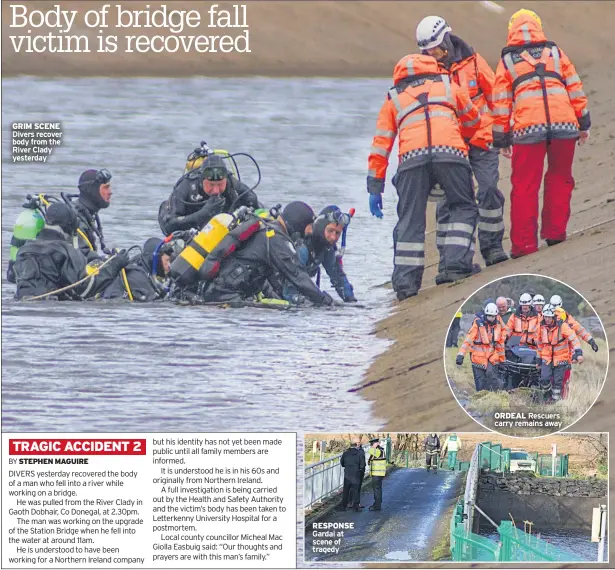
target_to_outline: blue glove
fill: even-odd
[[[383,214],[382,209],[383,205],[382,200],[382,193],[374,194],[370,192],[369,199],[369,205],[371,214],[375,216],[380,219],[383,218]]]

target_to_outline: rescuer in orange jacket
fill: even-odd
[[[591,346],[591,347],[594,352],[598,352],[599,348],[592,336],[573,316],[563,309],[563,302],[560,295],[553,295],[550,299],[550,303],[554,308],[558,318],[569,325],[579,338]]]
[[[545,36],[540,18],[532,11],[523,9],[517,12],[510,18],[507,45],[502,51],[501,59],[497,67],[493,95],[493,145],[504,149],[503,156],[512,157],[511,226],[512,258],[534,253],[538,248],[537,230],[538,226],[539,195],[546,154],[548,166],[544,181],[544,195],[541,225],[541,237],[551,246],[565,240],[570,211],[571,195],[575,184],[572,172],[576,141],[583,145],[589,138],[590,118],[582,83],[572,63],[563,51]]]
[[[553,295],[550,300],[550,304],[553,305],[555,313],[557,318],[569,325],[576,335],[590,346],[594,352],[598,352],[599,348],[596,342],[590,333],[573,317],[566,312],[563,308],[563,302],[560,295]],[[562,388],[562,399],[566,399],[568,392],[568,386],[571,373],[569,368],[565,373]]]
[[[555,309],[550,303],[543,307],[543,318],[539,328],[538,340],[539,355],[541,359],[541,385],[544,390],[551,387],[553,400],[561,399],[562,390],[565,374],[570,368],[572,360],[582,364],[584,358],[580,343],[574,331],[564,322],[556,318]]]
[[[520,297],[519,306],[515,312],[509,318],[505,328],[506,332],[506,338],[509,339],[515,337],[519,337],[519,345],[523,346],[536,347],[539,322],[539,318],[532,304],[532,295],[528,293],[523,293]]]
[[[426,55],[411,54],[401,59],[395,67],[393,77],[394,85],[389,91],[379,114],[368,163],[367,189],[370,195],[370,210],[372,214],[382,218],[382,196],[389,156],[395,139],[399,133],[399,167],[393,179],[399,198],[397,209],[399,218],[393,233],[395,251],[392,284],[399,300],[416,295],[421,287],[424,265],[426,210],[430,190],[437,184],[444,189],[450,210],[450,224],[453,230],[448,232],[442,251],[444,271],[439,275],[441,282],[451,282],[471,275],[478,208],[475,201],[467,146],[461,133],[462,126],[472,133],[479,127],[480,115],[467,94],[451,81],[449,75],[442,72],[436,59]]]
[[[467,351],[471,351],[471,359],[476,391],[480,391],[488,388],[501,389],[499,366],[505,359],[504,343],[506,338],[504,328],[498,314],[497,306],[493,303],[488,303],[484,310],[484,318],[475,319],[456,358],[456,365],[461,366]]]
[[[478,239],[481,253],[487,266],[506,261],[508,257],[502,246],[504,231],[503,209],[505,201],[504,196],[498,188],[499,174],[499,151],[492,148],[492,118],[490,113],[493,106],[492,97],[495,75],[485,59],[459,37],[452,34],[452,29],[443,18],[436,16],[428,16],[419,23],[416,30],[417,46],[426,54],[436,58],[454,82],[467,92],[480,113],[481,119],[478,129],[473,133],[467,133],[462,128],[462,134],[469,145],[469,161],[478,184],[477,198],[479,210]],[[449,210],[446,200],[440,200],[436,206],[437,225],[436,242],[440,251],[445,240],[449,224]]]

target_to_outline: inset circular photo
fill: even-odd
[[[473,419],[486,428],[508,435],[523,437],[540,437],[562,430],[573,424],[589,411],[603,388],[609,365],[608,343],[602,322],[591,305],[579,292],[562,282],[552,278],[533,274],[519,274],[492,281],[471,295],[452,317],[444,348],[445,373],[450,387],[457,401]]]

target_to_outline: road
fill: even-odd
[[[367,509],[374,502],[371,488],[361,496],[361,504],[366,507],[360,512],[347,511],[341,512],[334,511],[318,521],[318,523],[352,523],[352,528],[338,529],[335,537],[314,536],[315,532],[328,532],[321,528],[316,529],[311,526],[306,529],[305,542],[305,561],[335,562],[340,561],[427,561],[431,559],[431,551],[437,540],[436,532],[442,519],[455,502],[462,480],[461,473],[440,470],[437,474],[429,473],[424,469],[396,469],[383,481],[383,504],[381,512],[372,512]],[[338,552],[315,552],[323,538],[341,541],[330,546]]]

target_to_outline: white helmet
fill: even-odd
[[[543,309],[542,313],[543,317],[554,317],[555,315],[555,307],[551,304],[546,304],[543,308]]]
[[[534,306],[535,305],[543,305],[545,304],[545,300],[543,296],[540,294],[536,294],[533,298],[532,302]]]
[[[519,303],[520,306],[528,305],[532,305],[532,297],[529,293],[525,293],[520,296]]]
[[[550,304],[554,306],[554,308],[562,307],[563,303],[561,296],[557,295],[553,295],[550,300]]]
[[[443,18],[436,16],[427,16],[419,23],[416,29],[417,46],[422,50],[427,50],[439,46],[442,42],[446,33],[452,31],[452,29]]]
[[[497,316],[498,314],[498,309],[495,303],[490,303],[488,304],[487,304],[484,310],[484,314],[487,316]]]

